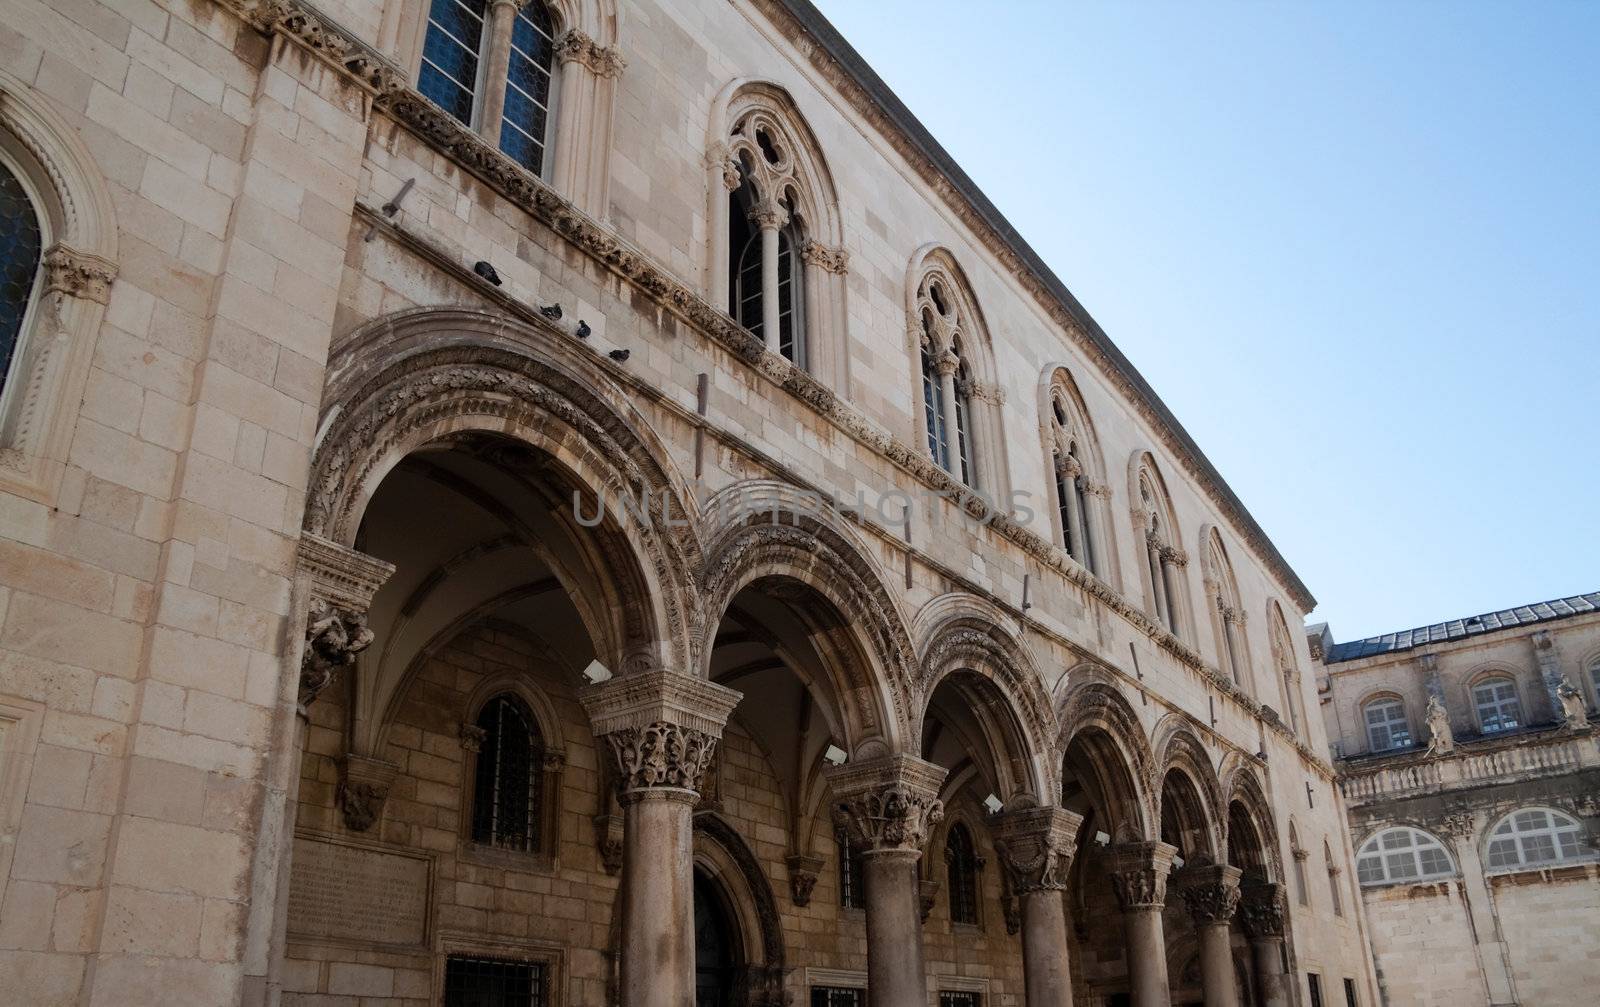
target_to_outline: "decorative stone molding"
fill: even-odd
[[[1239,914],[1242,925],[1247,935],[1253,940],[1268,939],[1282,939],[1285,933],[1286,915],[1286,904],[1282,885],[1275,883],[1255,883],[1245,885],[1241,891]]]
[[[109,303],[110,289],[118,270],[117,264],[101,256],[77,250],[63,243],[57,242],[44,252],[43,261],[46,293],[60,293],[70,297],[84,298],[103,305]]]
[[[1455,840],[1462,841],[1470,841],[1476,833],[1476,817],[1471,811],[1458,811],[1445,815],[1440,821],[1440,829]]]
[[[1037,891],[1064,891],[1067,886],[1067,877],[1076,848],[1075,838],[1084,816],[1056,807],[1039,807],[1003,813],[989,820],[992,837],[1011,888],[1018,896]]]
[[[705,680],[658,669],[617,678],[581,691],[578,699],[588,714],[594,734],[608,743],[618,771],[620,797],[625,801],[637,799],[654,790],[680,790],[692,799],[713,756],[726,720],[741,694]]]
[[[935,880],[918,879],[918,894],[920,921],[925,924],[930,917],[936,902],[940,884]]]
[[[322,691],[330,685],[341,669],[354,663],[358,654],[372,644],[376,634],[366,626],[366,611],[337,607],[324,599],[313,599],[308,612],[298,694],[298,705],[303,714]]]
[[[471,753],[477,753],[481,751],[482,744],[486,737],[487,733],[485,729],[474,724],[462,724],[459,729],[459,740],[464,750]]]
[[[831,790],[837,820],[845,828],[850,842],[869,855],[884,852],[920,853],[926,844],[932,828],[944,819],[943,805],[937,796],[947,770],[910,755],[894,755],[870,761],[828,767],[825,771]]]
[[[366,832],[378,820],[399,768],[396,764],[388,761],[346,753],[340,761],[340,778],[336,788],[335,801],[346,826],[353,831]]]
[[[1179,872],[1177,879],[1179,893],[1191,917],[1197,926],[1228,922],[1232,917],[1241,898],[1240,881],[1242,874],[1240,869],[1225,865],[1208,865],[1187,868]]]
[[[616,814],[601,814],[593,817],[592,822],[594,829],[596,846],[603,868],[608,875],[614,876],[618,874],[623,866],[624,846],[624,816]]]
[[[554,42],[554,53],[557,60],[562,63],[575,62],[580,63],[597,76],[613,79],[620,77],[627,64],[618,47],[601,45],[581,30],[573,28],[562,33]]]
[[[353,664],[358,654],[372,644],[375,636],[365,623],[372,596],[394,571],[393,565],[347,548],[310,533],[303,533],[297,556],[298,572],[308,578],[310,598],[308,607],[297,700],[302,714],[343,668]]]
[[[763,200],[752,207],[749,213],[749,220],[760,230],[780,230],[789,224],[790,213],[783,205],[775,200]]]
[[[1176,847],[1157,841],[1120,844],[1111,850],[1109,875],[1116,898],[1123,911],[1151,909],[1158,910],[1165,906],[1167,881],[1177,851]]]
[[[406,87],[406,76],[401,69],[339,24],[326,18],[310,5],[292,0],[216,0],[257,31],[281,37],[344,74],[346,78],[372,94],[382,94]]]
[[[809,905],[814,888],[825,862],[822,857],[799,854],[788,856],[785,861],[789,874],[791,898],[794,905],[803,908]]]
[[[843,248],[832,248],[814,239],[805,241],[800,250],[801,260],[809,264],[815,264],[827,272],[839,275],[848,273],[849,252]]]

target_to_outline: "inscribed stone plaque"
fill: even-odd
[[[426,858],[296,836],[292,861],[288,913],[288,931],[296,937],[418,947],[425,943],[430,861]]]

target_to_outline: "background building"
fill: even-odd
[[[1357,849],[1357,871],[1381,985],[1392,1004],[1573,1004],[1589,1002],[1600,979],[1600,854],[1600,749],[1591,721],[1600,706],[1600,594],[1585,594],[1347,643],[1334,643],[1326,624],[1309,629],[1312,656],[1317,660],[1324,721],[1334,748]]]
[[[802,0],[331,0],[322,8],[296,0],[9,0],[0,30],[0,201],[6,366],[0,437],[0,991],[27,1004],[760,1004],[913,1004],[1372,1004],[1376,990],[1353,885],[1354,864],[1300,624],[1314,600],[1189,436],[1078,303],[848,45]]]

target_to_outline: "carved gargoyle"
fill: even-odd
[[[337,607],[322,599],[313,600],[308,614],[305,649],[303,654],[298,696],[300,709],[304,712],[315,699],[333,680],[340,669],[353,663],[359,653],[371,645],[376,635],[366,626],[366,613]]]

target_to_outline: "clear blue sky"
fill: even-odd
[[[1343,640],[1600,588],[1600,447],[1600,3],[1136,3],[817,0],[825,13],[1051,265],[1165,399],[1321,602],[1315,613]]]

